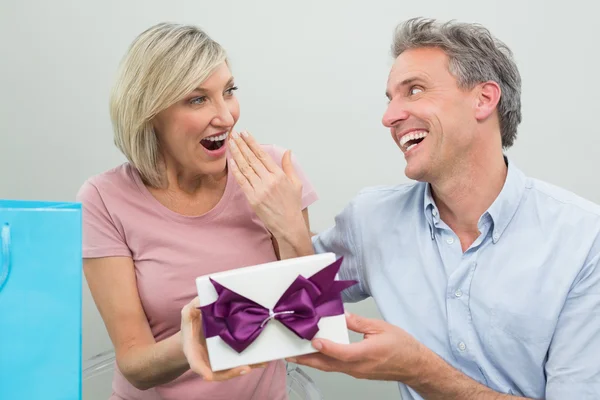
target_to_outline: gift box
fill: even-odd
[[[219,371],[236,367],[313,353],[317,351],[311,345],[312,338],[324,338],[338,343],[349,344],[349,339],[341,296],[341,292],[357,282],[336,280],[342,259],[336,260],[334,253],[321,254],[272,262],[198,277],[196,282],[202,313],[202,323],[212,371]]]

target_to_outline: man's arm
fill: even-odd
[[[528,399],[526,398],[498,393],[470,378],[452,367],[431,351],[430,353],[424,356],[420,371],[413,378],[404,383],[416,390],[423,398],[430,400],[466,400],[475,399],[479,400]]]
[[[547,381],[545,398],[549,400],[576,399],[600,399],[600,236],[574,282],[560,314],[550,347],[546,364],[546,373]],[[432,360],[421,375],[421,380],[413,386],[425,399],[455,399],[462,398],[493,399],[516,398],[510,396],[497,394],[471,380],[449,366],[441,360],[436,361]],[[428,382],[422,378],[432,377]],[[444,394],[451,392],[452,396]]]
[[[313,339],[313,346],[320,352],[287,360],[328,372],[341,372],[360,379],[395,381],[407,384],[428,400],[475,400],[526,399],[496,392],[468,377],[452,367],[436,354],[399,327],[380,320],[370,319],[346,314],[348,329],[364,335],[364,340],[350,344],[341,344],[322,339]]]
[[[572,285],[559,317],[549,350],[545,369],[547,378],[546,395],[547,400],[570,399],[600,399],[600,236],[598,236],[594,247],[580,272]]]

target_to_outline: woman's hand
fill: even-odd
[[[250,372],[252,368],[264,368],[266,363],[249,366],[242,366],[227,370],[215,372],[211,371],[206,345],[206,341],[202,329],[202,319],[201,312],[198,308],[200,305],[198,296],[182,309],[181,316],[181,336],[183,351],[188,362],[191,370],[203,377],[204,380],[211,381],[221,381],[233,378]]]
[[[291,154],[289,150],[285,152],[282,161],[281,169],[254,139],[251,135],[243,131],[241,135],[233,131],[229,141],[230,151],[233,159],[230,163],[233,175],[245,194],[252,208],[276,239],[287,239],[288,234],[306,230],[306,223],[302,214],[302,183],[295,173],[291,159]]]

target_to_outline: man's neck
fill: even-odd
[[[497,198],[503,187],[507,176],[507,167],[502,152],[484,158],[480,152],[476,160],[471,160],[468,165],[456,168],[454,174],[438,182],[431,182],[432,195],[440,212],[440,217],[460,238],[464,250],[479,236],[478,223],[481,216]]]

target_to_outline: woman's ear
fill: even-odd
[[[498,84],[492,80],[479,85],[475,92],[476,96],[475,109],[475,116],[478,121],[481,121],[486,119],[496,111],[501,95],[501,90]]]

